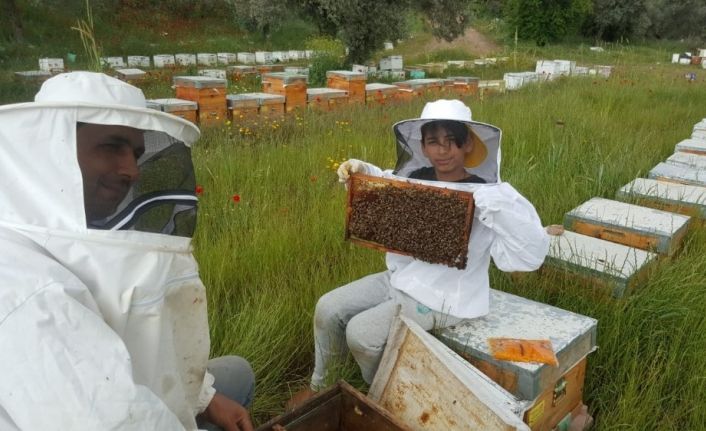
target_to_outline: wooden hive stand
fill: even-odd
[[[227,80],[200,76],[176,76],[173,78],[176,89],[176,97],[182,99],[194,101],[198,104],[198,123],[202,126],[209,126],[223,124],[227,118],[226,89]]]
[[[263,92],[265,93],[281,95],[285,97],[285,112],[288,113],[298,109],[304,110],[307,106],[307,90],[306,75],[287,74],[280,72],[264,73],[262,80]]]
[[[327,87],[334,89],[343,90],[348,93],[348,101],[352,103],[358,103],[363,104],[366,100],[366,74],[357,72],[335,70],[337,71],[327,71]]]

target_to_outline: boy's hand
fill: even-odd
[[[364,163],[359,160],[354,159],[350,159],[340,164],[337,173],[339,178],[339,182],[344,183],[349,179],[351,174],[359,172],[365,172],[365,167]]]
[[[206,409],[202,414],[204,419],[211,423],[220,427],[225,431],[253,431],[254,428],[251,422],[249,413],[243,406],[236,402],[219,393],[216,393]]]

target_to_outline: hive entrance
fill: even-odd
[[[357,174],[351,177],[349,188],[346,230],[346,238],[358,244],[380,250],[409,255],[426,262],[442,264],[464,270],[467,263],[467,251],[474,206],[471,193]]]

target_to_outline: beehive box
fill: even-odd
[[[520,400],[535,400],[553,389],[556,383],[569,372],[584,362],[588,354],[596,349],[597,323],[595,319],[497,290],[490,289],[490,304],[489,313],[482,317],[465,320],[457,325],[439,330],[437,336],[443,342]],[[516,362],[493,359],[488,343],[488,338],[549,339],[558,360],[558,366],[529,362]],[[570,412],[581,399],[579,390],[574,394],[575,402],[567,406]]]
[[[360,73],[349,71],[335,70],[337,71],[327,71],[326,75],[327,79],[327,87],[330,88],[346,91],[348,95],[348,101],[352,103],[365,103],[366,97],[366,76],[364,73]]]
[[[621,188],[617,193],[616,197],[620,200],[632,202],[636,202],[642,205],[699,218],[706,219],[706,187],[694,186],[647,179],[638,178]]]
[[[140,69],[134,68],[129,68],[127,69],[116,69],[115,72],[117,77],[122,80],[127,81],[135,81],[144,79],[147,73]]]
[[[255,58],[255,54],[250,52],[238,52],[237,55],[237,60],[239,63],[248,64],[254,64],[256,59]]]
[[[100,60],[102,66],[107,67],[114,68],[112,69],[119,68],[124,68],[126,65],[123,58],[121,57],[101,57]]]
[[[38,62],[40,70],[50,72],[59,72],[64,71],[64,62],[62,58],[40,58]]]
[[[22,71],[14,72],[14,76],[19,79],[25,81],[36,81],[41,82],[51,77],[53,75],[48,71],[38,70],[36,71]]]
[[[422,93],[411,89],[401,88],[397,87],[398,89],[396,94],[393,100],[396,102],[405,103],[412,101]]]
[[[227,65],[235,63],[237,61],[237,57],[236,53],[222,52],[220,52],[216,54],[217,56],[217,60],[218,64],[223,65]]]
[[[176,76],[173,78],[176,89],[176,96],[179,98],[194,101],[198,103],[198,121],[200,125],[208,126],[223,123],[227,117],[226,92],[226,81],[222,79],[199,76]]]
[[[259,64],[269,64],[273,62],[273,59],[272,52],[264,51],[256,51],[255,54],[255,62]]]
[[[239,126],[250,122],[258,117],[260,104],[258,97],[251,94],[244,93],[244,94],[227,94],[228,117],[232,122],[234,126]]]
[[[217,54],[213,53],[197,53],[196,55],[197,61],[197,65],[204,66],[216,66],[218,62]]]
[[[486,94],[490,92],[497,92],[501,93],[505,91],[505,84],[504,80],[484,80],[479,82],[479,86],[478,84],[480,94],[482,95]]]
[[[561,76],[568,76],[572,75],[576,65],[575,61],[563,60],[553,60],[556,64],[556,69],[557,73]]]
[[[596,65],[595,67],[597,71],[597,74],[606,78],[610,77],[610,74],[611,76],[613,70],[613,66],[605,65]]]
[[[426,73],[424,69],[407,68],[406,71],[412,80],[413,79],[422,79],[426,78]]]
[[[348,95],[345,91],[328,88],[307,88],[307,104],[310,109],[324,111],[331,111],[347,103],[348,99]]]
[[[380,365],[369,391],[369,397],[379,404],[411,429],[417,431],[465,431],[469,430],[500,431],[521,430],[526,431],[530,429],[521,419],[527,404],[518,400],[412,321],[400,316],[393,321]]]
[[[257,98],[259,105],[259,112],[260,116],[265,118],[280,117],[285,114],[285,97],[280,95],[255,92],[257,93],[247,93]]]
[[[146,56],[127,56],[127,66],[130,68],[148,68],[151,66],[150,57]]]
[[[551,60],[537,60],[535,71],[538,75],[540,80],[552,80],[556,79],[559,75],[558,66],[556,62]]]
[[[376,403],[359,392],[344,381],[340,381],[336,385],[321,392],[292,411],[275,418],[257,428],[257,431],[345,431],[365,430],[386,431],[411,431],[411,429],[404,425]]]
[[[199,76],[202,76],[226,80],[227,78],[227,74],[225,69],[202,69],[197,72]]]
[[[257,73],[261,75],[268,73],[284,72],[284,67],[283,65],[275,64],[262,64],[256,66]]]
[[[446,79],[453,80],[453,91],[457,94],[462,96],[469,95],[474,95],[478,93],[478,88],[480,79],[476,77],[454,76]]]
[[[273,61],[278,62],[288,62],[289,58],[288,51],[273,51],[272,53],[272,57]]]
[[[380,70],[399,70],[403,69],[403,56],[388,56],[390,57],[385,57],[380,60],[379,66]]]
[[[575,76],[588,76],[589,74],[589,67],[581,66],[576,66],[573,71],[572,75]]]
[[[410,89],[419,93],[419,95],[436,95],[440,94],[442,89],[444,85],[444,81],[441,79],[425,78],[427,79],[413,79],[394,83],[399,87],[405,89]]]
[[[305,51],[301,50],[289,50],[288,53],[289,59],[295,61],[301,60],[305,60],[306,59],[306,55]]]
[[[545,259],[542,270],[566,274],[578,280],[591,289],[597,289],[601,293],[618,298],[622,297],[627,291],[637,288],[646,281],[649,270],[657,261],[658,255],[651,252],[568,231],[564,231],[562,235],[552,235],[549,252]]]
[[[688,228],[690,217],[669,212],[602,198],[595,197],[564,215],[564,225],[567,229],[583,234],[645,250],[655,251],[661,254],[672,255],[679,247]]]
[[[506,90],[515,90],[520,88],[528,84],[539,81],[538,74],[535,72],[512,72],[510,73],[505,73],[503,78]]]
[[[258,72],[254,66],[240,65],[233,65],[226,68],[226,72],[227,76],[231,77],[231,79],[239,79],[244,77],[248,75],[254,75]]]
[[[197,59],[196,54],[184,53],[178,53],[180,54],[175,54],[175,61],[177,65],[182,66],[186,66],[197,65]]]
[[[685,139],[675,145],[675,151],[680,152],[694,153],[695,154],[706,155],[706,140],[698,139]]]
[[[706,187],[706,170],[668,163],[660,163],[649,171],[648,177],[665,181],[698,186]]]
[[[193,123],[197,123],[198,119],[197,115],[198,105],[197,103],[189,100],[174,98],[167,98],[163,99],[152,99],[147,101],[149,107],[174,115],[192,122]]]
[[[666,161],[668,163],[676,165],[683,165],[688,167],[702,170],[706,170],[706,155],[695,154],[691,153],[680,152],[676,152],[668,157]]]
[[[473,218],[474,204],[471,193],[412,183],[405,181],[355,174],[349,179],[346,219],[345,238],[357,244],[378,250],[412,256],[423,261],[442,264],[461,269],[465,268],[467,263],[468,243]],[[410,227],[403,230],[399,229],[400,225]]]
[[[163,68],[174,67],[176,64],[174,55],[168,54],[158,54],[153,56],[153,64],[155,68]]]
[[[397,86],[388,84],[376,83],[370,83],[365,85],[366,99],[366,104],[375,103],[384,104],[389,101],[393,101],[399,89]]]
[[[285,96],[285,111],[288,113],[296,109],[306,109],[307,103],[307,91],[306,76],[302,75],[296,75],[277,72],[263,74],[262,80],[263,92],[273,94],[277,94]]]

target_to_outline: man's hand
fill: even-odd
[[[220,427],[225,431],[253,431],[254,429],[248,411],[243,406],[236,402],[219,393],[216,393],[204,412],[202,414],[202,418],[211,423]]]

